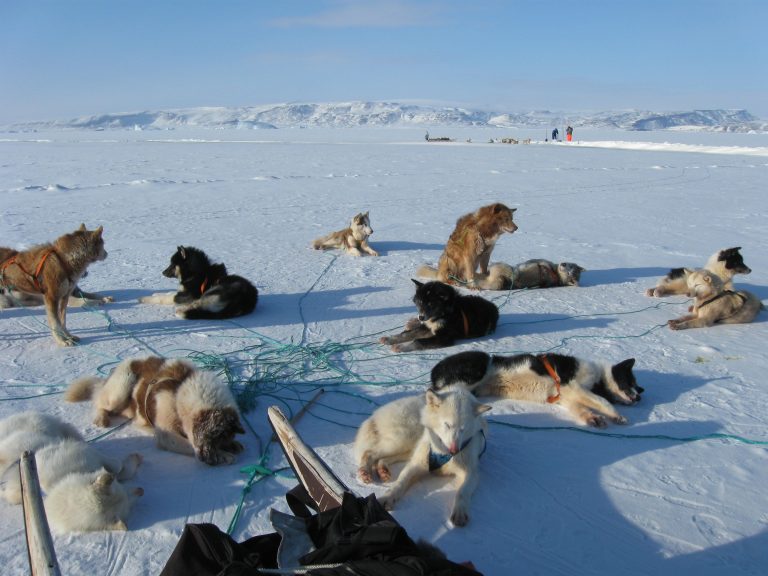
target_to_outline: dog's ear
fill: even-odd
[[[178,252],[183,259],[186,259],[186,251],[184,247],[182,246],[178,246],[177,249]]]
[[[440,406],[441,400],[440,396],[430,389],[427,389],[425,396],[426,398],[426,402],[429,407],[435,408]]]
[[[696,271],[693,269],[687,268],[683,268],[683,272],[686,277],[690,275]]]
[[[92,484],[97,489],[101,491],[107,491],[108,489],[114,481],[115,477],[113,474],[102,469],[102,471],[96,478]]]
[[[367,211],[362,215],[366,218],[369,217],[369,211]]]
[[[83,223],[81,223],[80,227],[76,230],[82,232],[86,231],[86,225]]]
[[[474,411],[475,415],[480,415],[491,410],[493,406],[486,404],[479,403],[475,405],[475,409]]]
[[[620,368],[625,368],[630,371],[633,367],[635,363],[635,358],[629,358],[614,366],[617,368],[622,367]]]
[[[420,287],[424,285],[424,284],[415,279],[412,279],[412,282],[418,287]]]
[[[100,237],[102,235],[103,231],[103,226],[99,226],[96,230],[93,231],[93,235],[96,237]]]

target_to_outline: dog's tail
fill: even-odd
[[[436,268],[426,265],[422,265],[417,269],[416,275],[421,277],[433,279],[438,279],[438,271]]]
[[[104,385],[105,379],[95,376],[86,376],[72,382],[69,386],[64,397],[67,402],[82,402],[91,399],[95,393],[97,389]]]
[[[513,267],[505,263],[495,263],[489,267],[489,271],[487,277],[481,277],[477,283],[478,288],[486,290],[508,290],[512,288],[514,284],[514,278],[515,272]]]

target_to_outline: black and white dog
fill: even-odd
[[[596,427],[606,427],[606,419],[621,425],[628,421],[617,412],[613,404],[633,405],[638,402],[644,389],[638,386],[632,370],[636,359],[631,358],[614,365],[557,354],[497,356],[478,351],[468,351],[449,356],[436,364],[431,373],[431,387],[436,390],[457,385],[465,387],[478,396],[495,396],[511,399],[542,403],[556,403],[562,405],[579,423]]]
[[[499,311],[495,304],[478,296],[465,296],[449,285],[436,281],[425,283],[413,280],[417,288],[413,300],[417,307],[418,317],[410,319],[406,324],[403,332],[398,335],[380,338],[380,343],[392,345],[392,351],[399,352],[446,347],[453,345],[456,340],[481,337],[494,332],[498,321]]]
[[[171,258],[170,265],[161,273],[166,277],[179,279],[180,285],[176,292],[156,293],[138,300],[143,303],[171,305],[177,305],[176,315],[185,319],[223,319],[241,316],[251,313],[257,304],[258,290],[251,282],[240,276],[228,274],[224,264],[213,264],[202,250],[192,247],[179,246]]]
[[[733,247],[720,250],[712,255],[703,268],[718,276],[723,282],[725,290],[733,290],[733,277],[737,274],[751,274],[751,269],[745,264],[742,254],[740,253],[741,247]],[[688,268],[675,268],[670,270],[668,274],[659,280],[654,288],[649,288],[645,291],[647,296],[656,297],[661,297],[669,295],[679,295],[688,293],[687,278],[694,269]]]

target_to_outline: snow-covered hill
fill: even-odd
[[[13,130],[34,130],[63,128],[94,129],[132,128],[141,129],[170,129],[183,127],[230,128],[263,129],[268,128],[308,127],[411,126],[428,126],[447,125],[537,128],[570,124],[576,127],[613,128],[633,130],[687,129],[737,132],[768,131],[768,123],[758,119],[745,110],[697,110],[684,112],[618,111],[579,113],[536,111],[515,113],[474,110],[456,107],[421,105],[390,102],[349,102],[345,103],[292,103],[233,108],[211,107],[94,115],[67,120],[32,122],[11,126]]]

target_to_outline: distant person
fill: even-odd
[[[571,142],[572,141],[573,129],[570,125],[566,128],[566,138],[568,142]]]
[[[556,128],[552,130],[552,141],[556,141],[559,135],[559,130]]]

